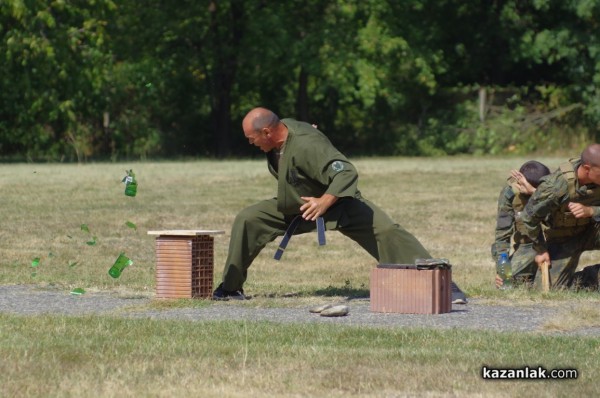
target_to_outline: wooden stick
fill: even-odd
[[[550,283],[549,266],[548,262],[544,261],[541,265],[540,267],[542,274],[542,288],[543,292],[549,292],[550,288]]]

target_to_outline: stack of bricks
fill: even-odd
[[[372,312],[422,314],[438,314],[451,312],[452,308],[451,299],[451,284],[452,276],[450,268],[418,269],[414,266],[407,266],[397,265],[396,267],[376,268],[372,269],[370,283],[370,306]]]
[[[219,233],[219,231],[150,231],[149,234],[157,234],[155,250],[156,260],[156,298],[208,298],[212,296],[213,287],[214,253],[214,238],[208,233]]]

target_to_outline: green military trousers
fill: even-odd
[[[553,288],[569,288],[573,285],[575,274],[581,254],[585,251],[596,250],[600,250],[600,223],[593,222],[582,232],[574,236],[557,240],[551,240],[547,242],[551,262],[550,277]],[[540,273],[538,273],[535,280],[537,286],[540,282]]]
[[[372,203],[363,199],[341,198],[323,216],[327,230],[337,230],[356,242],[381,263],[412,264],[416,258],[432,258],[427,251],[415,237],[396,223],[384,212]],[[232,228],[228,254],[223,275],[223,289],[232,291],[241,289],[247,278],[247,272],[253,260],[268,243],[285,234],[287,227],[295,216],[287,216],[277,210],[277,198],[265,200],[244,209],[237,215]],[[311,221],[302,221],[296,229],[294,235],[315,231],[317,225]]]
[[[532,243],[524,243],[514,247],[514,251],[510,258],[513,278],[517,284],[527,283],[533,283],[538,267],[535,261],[535,257],[537,253],[533,248]]]

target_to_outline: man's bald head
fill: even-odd
[[[600,144],[595,144],[590,145],[584,149],[581,155],[582,164],[599,167],[600,165]]]
[[[282,147],[287,138],[288,132],[287,127],[282,123],[277,115],[269,109],[258,107],[249,111],[242,121],[242,126],[244,134],[251,144],[260,147],[264,152],[268,152],[274,149],[278,149]]]
[[[268,109],[259,107],[253,109],[245,116],[243,120],[242,125],[244,131],[260,131],[265,128],[272,128],[276,126],[279,122],[279,117],[275,113]]]

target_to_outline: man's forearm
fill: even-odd
[[[338,198],[337,196],[325,193],[321,196],[320,200],[321,200],[324,207],[325,211],[330,207],[337,202]]]

